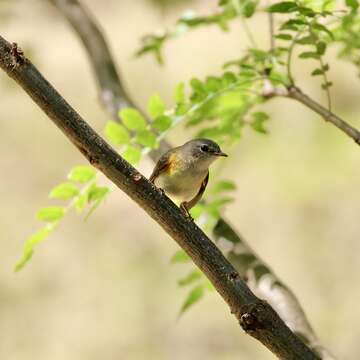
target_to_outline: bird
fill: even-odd
[[[166,152],[159,158],[149,179],[150,183],[151,182],[174,201],[180,203],[180,208],[186,216],[192,219],[189,210],[196,205],[202,197],[208,183],[209,177],[209,167],[214,161],[220,157],[227,157],[228,155],[223,152],[217,143],[209,139],[200,138],[191,140],[180,146],[171,149]]]

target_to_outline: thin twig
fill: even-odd
[[[330,85],[327,75],[327,72],[323,69],[325,69],[323,60],[322,56],[320,56],[319,61],[322,72],[323,71],[322,75],[324,80],[324,85],[327,97],[327,101],[328,107],[329,112],[331,112],[332,108],[331,96],[330,89],[329,85]]]
[[[287,70],[287,76],[290,83],[292,86],[294,83],[294,79],[292,75],[291,68],[292,57],[296,42],[301,34],[302,34],[304,30],[302,29],[296,34],[291,43],[289,47],[288,53],[286,66]]]
[[[270,51],[271,51],[272,53],[275,48],[275,39],[274,22],[274,13],[270,12],[268,12],[269,28]],[[271,4],[271,0],[269,0],[268,3],[269,6]]]
[[[241,17],[240,19],[240,23],[249,41],[253,48],[258,48],[258,46],[254,36],[253,35],[251,30],[246,21],[246,20]]]
[[[294,86],[290,86],[288,89],[287,97],[294,99],[298,101],[314,111],[320,115],[326,121],[331,123],[346,134],[351,138],[360,146],[360,132],[345,121],[330,111],[320,104],[315,101],[307,95],[302,92],[298,87]]]

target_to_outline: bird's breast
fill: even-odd
[[[186,167],[186,166],[181,167],[179,166],[172,166],[168,171],[163,173],[159,175],[155,181],[155,185],[161,188],[172,198],[181,202],[185,201],[189,201],[195,197],[199,191],[202,183],[206,176],[208,171],[207,170],[199,170],[191,166]]]

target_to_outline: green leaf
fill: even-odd
[[[166,108],[164,102],[163,102],[158,94],[155,94],[150,97],[148,105],[148,111],[151,117],[155,118],[159,116],[164,114]]]
[[[301,12],[299,13],[307,17],[311,17],[311,18],[316,16],[316,14],[311,8],[303,7],[299,6],[301,7],[298,7],[298,11]]]
[[[313,59],[319,59],[320,57],[318,53],[314,52],[304,52],[299,55],[299,58],[304,59],[312,58]]]
[[[252,114],[253,119],[251,123],[250,124],[253,129],[258,132],[264,134],[268,133],[267,132],[266,128],[264,126],[265,122],[269,119],[269,117],[266,113],[262,112],[256,112]]]
[[[276,34],[275,38],[288,41],[288,40],[292,40],[292,36],[290,34],[286,34],[282,33],[277,35]]]
[[[322,89],[326,90],[327,89],[333,85],[333,82],[328,82],[330,81],[326,82],[321,85]]]
[[[242,12],[245,17],[246,18],[250,18],[254,13],[256,9],[257,1],[245,1],[242,6]]]
[[[183,82],[177,84],[175,88],[174,95],[174,99],[176,104],[181,104],[185,102],[185,86]]]
[[[184,286],[192,284],[198,280],[202,278],[202,273],[198,270],[192,270],[189,274],[182,278],[183,279],[178,280],[178,285],[180,286]]]
[[[56,221],[60,219],[64,216],[65,212],[64,208],[60,207],[57,207],[53,206],[55,207],[46,207],[39,210],[36,215],[39,220],[47,221],[48,222],[52,222]]]
[[[267,8],[268,12],[273,13],[288,13],[296,11],[298,9],[298,5],[294,2],[286,1],[278,3],[277,3]]]
[[[192,78],[190,81],[190,85],[192,89],[196,92],[205,92],[205,88],[203,83],[198,79],[196,78]]]
[[[300,19],[291,19],[285,22],[285,23],[281,25],[280,30],[293,30],[297,31],[299,27],[306,24],[306,22]]]
[[[230,197],[222,197],[224,198],[217,199],[207,204],[206,211],[214,217],[216,218],[220,217],[222,209],[223,206],[234,201],[234,199]]]
[[[325,25],[317,23],[313,23],[315,24],[312,24],[312,28],[317,30],[320,31],[324,32],[328,34],[330,38],[334,40],[334,36],[333,34]]]
[[[101,187],[94,184],[88,191],[87,195],[87,199],[88,203],[97,202],[95,201],[103,200],[110,191],[111,190],[107,187]]]
[[[141,130],[137,133],[136,138],[136,142],[143,146],[147,147],[154,148],[158,146],[158,142],[156,137],[154,133],[148,130]]]
[[[53,226],[47,226],[39,230],[28,239],[26,240],[23,251],[23,254],[21,258],[17,263],[15,267],[15,271],[18,271],[22,269],[31,258],[33,254],[35,245],[36,245],[44,240],[51,232],[54,228]]]
[[[296,40],[296,43],[304,45],[308,45],[315,44],[316,38],[316,37],[312,35],[307,35],[309,36],[305,36]]]
[[[216,183],[212,190],[213,193],[219,193],[227,191],[232,191],[236,190],[236,186],[234,182],[222,180]]]
[[[356,0],[346,0],[345,2],[347,6],[351,8],[354,12],[355,11],[358,9],[359,5],[358,1]]]
[[[123,151],[122,155],[126,161],[127,161],[131,164],[136,164],[140,161],[141,157],[141,152],[139,148],[129,145],[128,145],[124,152]]]
[[[120,124],[115,122],[116,121],[108,121],[105,128],[105,135],[106,137],[112,144],[117,145],[125,144],[129,142],[130,141],[130,137],[128,132],[126,128]]]
[[[204,286],[201,284],[192,289],[191,291],[186,298],[182,306],[180,311],[180,315],[181,315],[193,305],[201,299],[204,295]]]
[[[322,69],[316,68],[318,69],[313,70],[311,74],[312,76],[316,76],[321,75],[324,73]]]
[[[218,78],[214,76],[210,76],[206,78],[206,80],[205,85],[208,92],[213,93],[214,93],[220,90],[222,86],[222,81]]]
[[[171,265],[172,264],[179,263],[187,263],[191,261],[190,257],[182,250],[178,250],[172,257],[170,260]]]
[[[135,109],[131,108],[125,108],[121,110],[120,110],[119,114],[125,125],[128,129],[132,130],[136,130],[136,131],[145,129],[146,127],[146,121],[139,111]]]
[[[68,183],[63,183],[52,189],[49,195],[50,198],[54,198],[66,200],[70,199],[78,195],[79,191],[79,190],[73,183],[67,182]]]
[[[320,56],[324,54],[326,50],[327,44],[321,41],[316,44],[317,52]]]
[[[154,121],[151,123],[152,127],[160,132],[163,132],[167,130],[171,127],[172,123],[172,119],[170,117],[165,115],[161,115],[161,116],[156,117]]]
[[[110,193],[110,189],[107,187],[100,187],[94,184],[88,191],[87,196],[87,201],[92,204],[92,206],[87,214],[85,218],[85,222],[99,205],[105,200],[106,196]]]
[[[198,203],[193,207],[191,208],[190,213],[193,218],[193,219],[197,220],[203,213],[205,209],[205,205],[200,203]]]
[[[79,195],[76,200],[74,205],[78,213],[81,213],[84,209],[88,201],[88,196],[87,191],[86,193]]]
[[[254,270],[254,273],[256,281],[259,281],[261,278],[263,276],[270,273],[270,272],[269,268],[262,264],[258,264],[260,265],[256,265],[253,270]]]
[[[96,172],[92,167],[88,166],[78,166],[74,168],[73,168],[69,174],[68,177],[69,180],[76,181],[82,183],[86,183],[90,181],[95,178],[96,174]]]
[[[233,72],[228,71],[224,73],[222,77],[222,82],[224,86],[227,86],[231,84],[236,82],[237,81],[237,77],[236,76]]]

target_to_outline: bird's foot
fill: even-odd
[[[186,205],[186,202],[184,202],[180,204],[180,208],[183,213],[187,218],[193,222],[194,222],[194,220],[189,211]]]

